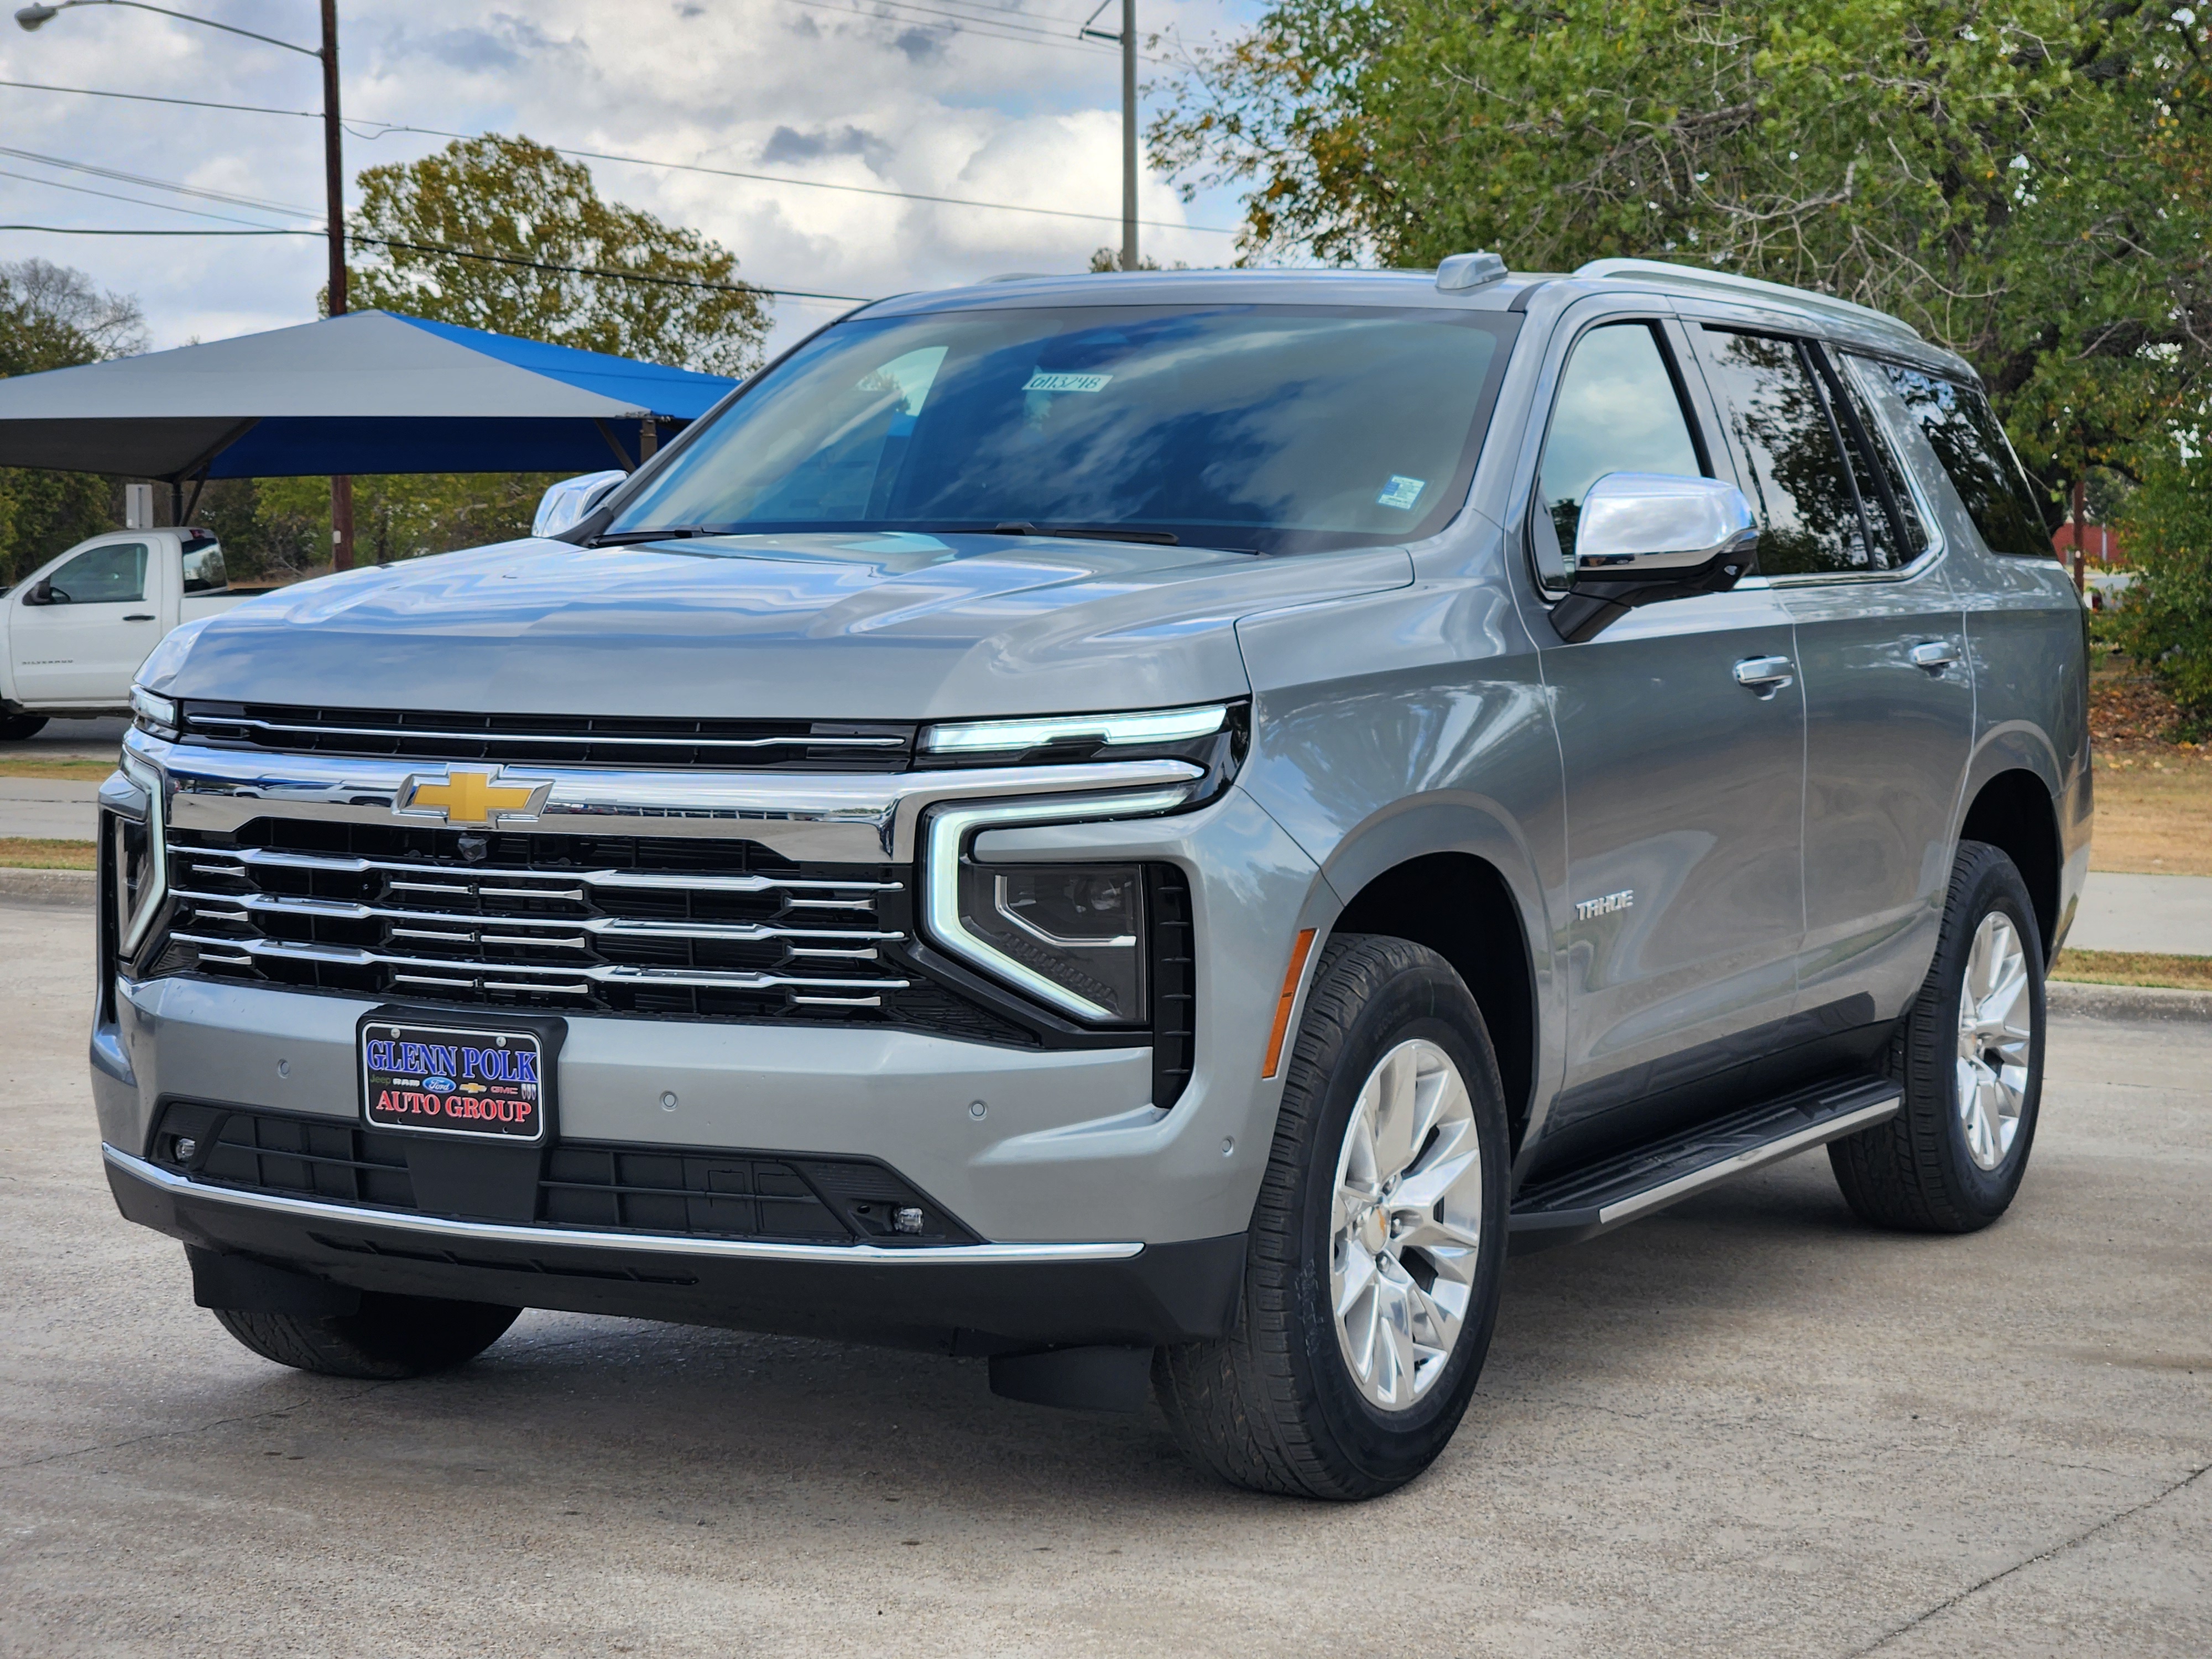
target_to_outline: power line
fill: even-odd
[[[235,225],[256,225],[258,222],[242,219],[200,209],[154,201],[23,173],[9,169],[0,169],[0,177],[39,184],[45,187],[92,196],[161,210],[205,217]]]
[[[792,177],[620,154],[548,145],[556,154],[574,159],[591,160],[823,191],[1119,225],[1121,216],[946,196]],[[172,97],[0,79],[1,87],[319,119],[319,112],[205,101]],[[349,117],[348,128],[375,126],[381,131],[355,133],[366,141],[398,132],[465,141],[483,136]],[[1228,235],[1237,234],[1233,228],[1144,220],[1139,222],[1149,228]]]
[[[452,258],[678,288],[863,304],[872,302],[861,296],[770,288],[747,283],[720,283],[666,276],[611,268],[574,265],[383,237],[347,230],[348,241],[441,254]],[[325,235],[320,228],[268,228],[247,229],[150,228],[72,227],[20,223],[0,223],[0,231],[79,235],[234,237]]]
[[[217,202],[221,204],[320,220],[322,214],[293,205],[149,177],[0,144],[0,155],[65,170]]]

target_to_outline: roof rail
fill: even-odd
[[[1616,277],[1642,277],[1653,281],[1722,289],[1742,297],[1764,297],[1921,341],[1924,338],[1909,324],[1888,313],[1832,296],[1717,270],[1656,260],[1615,258],[1587,262],[1572,273],[1577,279],[1596,280]]]

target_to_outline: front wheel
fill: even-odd
[[[2008,1208],[2024,1175],[2039,1115],[2045,1040],[2044,954],[2037,920],[2025,883],[2009,856],[1993,845],[1968,842],[1957,854],[1935,958],[1920,993],[1900,1020],[1892,1054],[1892,1072],[1903,1086],[1904,1103],[1895,1118],[1830,1145],[1832,1165],[1846,1200],[1861,1218],[1878,1225],[1915,1231],[1964,1233],[1990,1225]]]
[[[1352,935],[1333,940],[1321,959],[1289,1068],[1267,1170],[1251,1225],[1244,1294],[1237,1326],[1226,1338],[1160,1350],[1154,1364],[1155,1393],[1185,1454],[1230,1481],[1256,1490],[1330,1499],[1360,1499],[1389,1492],[1420,1474],[1448,1443],[1469,1401],[1492,1334],[1506,1243],[1508,1143],[1502,1086],[1483,1019],[1457,973],[1432,951],[1396,939]]]
[[[44,728],[48,723],[47,717],[26,714],[0,714],[0,741],[15,742],[28,739]]]

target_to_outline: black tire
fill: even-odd
[[[48,723],[48,717],[27,714],[0,714],[0,741],[11,742],[27,740],[43,729]]]
[[[521,1312],[519,1308],[409,1296],[364,1292],[356,1313],[322,1317],[214,1309],[215,1316],[238,1341],[254,1352],[276,1363],[318,1374],[364,1379],[396,1380],[449,1370],[476,1358],[508,1329]]]
[[[1492,1045],[1476,1005],[1455,971],[1433,951],[1392,937],[1344,935],[1323,951],[1291,1059],[1269,1161],[1251,1224],[1239,1321],[1227,1338],[1160,1349],[1153,1364],[1154,1391],[1176,1441],[1189,1458],[1229,1481],[1256,1491],[1334,1500],[1359,1500],[1389,1492],[1422,1474],[1449,1440],[1470,1401],[1492,1334],[1506,1244],[1508,1140],[1504,1097]],[[1360,1090],[1379,1060],[1396,1045],[1419,1037],[1442,1048],[1465,1083],[1481,1157],[1481,1212],[1471,1293],[1458,1337],[1435,1381],[1403,1408],[1386,1412],[1364,1398],[1341,1351],[1329,1302],[1332,1210],[1339,1155]]]
[[[1966,1233],[1986,1227],[2005,1213],[2018,1189],[2030,1154],[2039,1113],[2045,1042],[2044,949],[2033,903],[2017,868],[2004,851],[1986,843],[1966,842],[1956,856],[1936,954],[1923,986],[1899,1023],[1891,1051],[1890,1073],[1903,1086],[1904,1104],[1897,1117],[1830,1145],[1830,1158],[1839,1187],[1855,1214],[1874,1225],[1917,1231]],[[2021,1110],[2012,1144],[1994,1168],[1984,1170],[1971,1155],[1960,1108],[1957,1067],[1960,1010],[1967,960],[1978,928],[1993,912],[2008,919],[2024,949],[2032,1023]]]

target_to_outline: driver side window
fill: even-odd
[[[1641,472],[1696,477],[1707,474],[1662,344],[1652,325],[1641,321],[1598,325],[1576,341],[1560,378],[1538,473],[1539,511],[1531,516],[1538,576],[1547,588],[1564,588],[1571,575],[1575,529],[1583,500],[1592,483],[1611,472]]]
[[[89,549],[70,560],[46,579],[52,603],[139,603],[144,599],[149,548],[143,544],[113,544]]]

